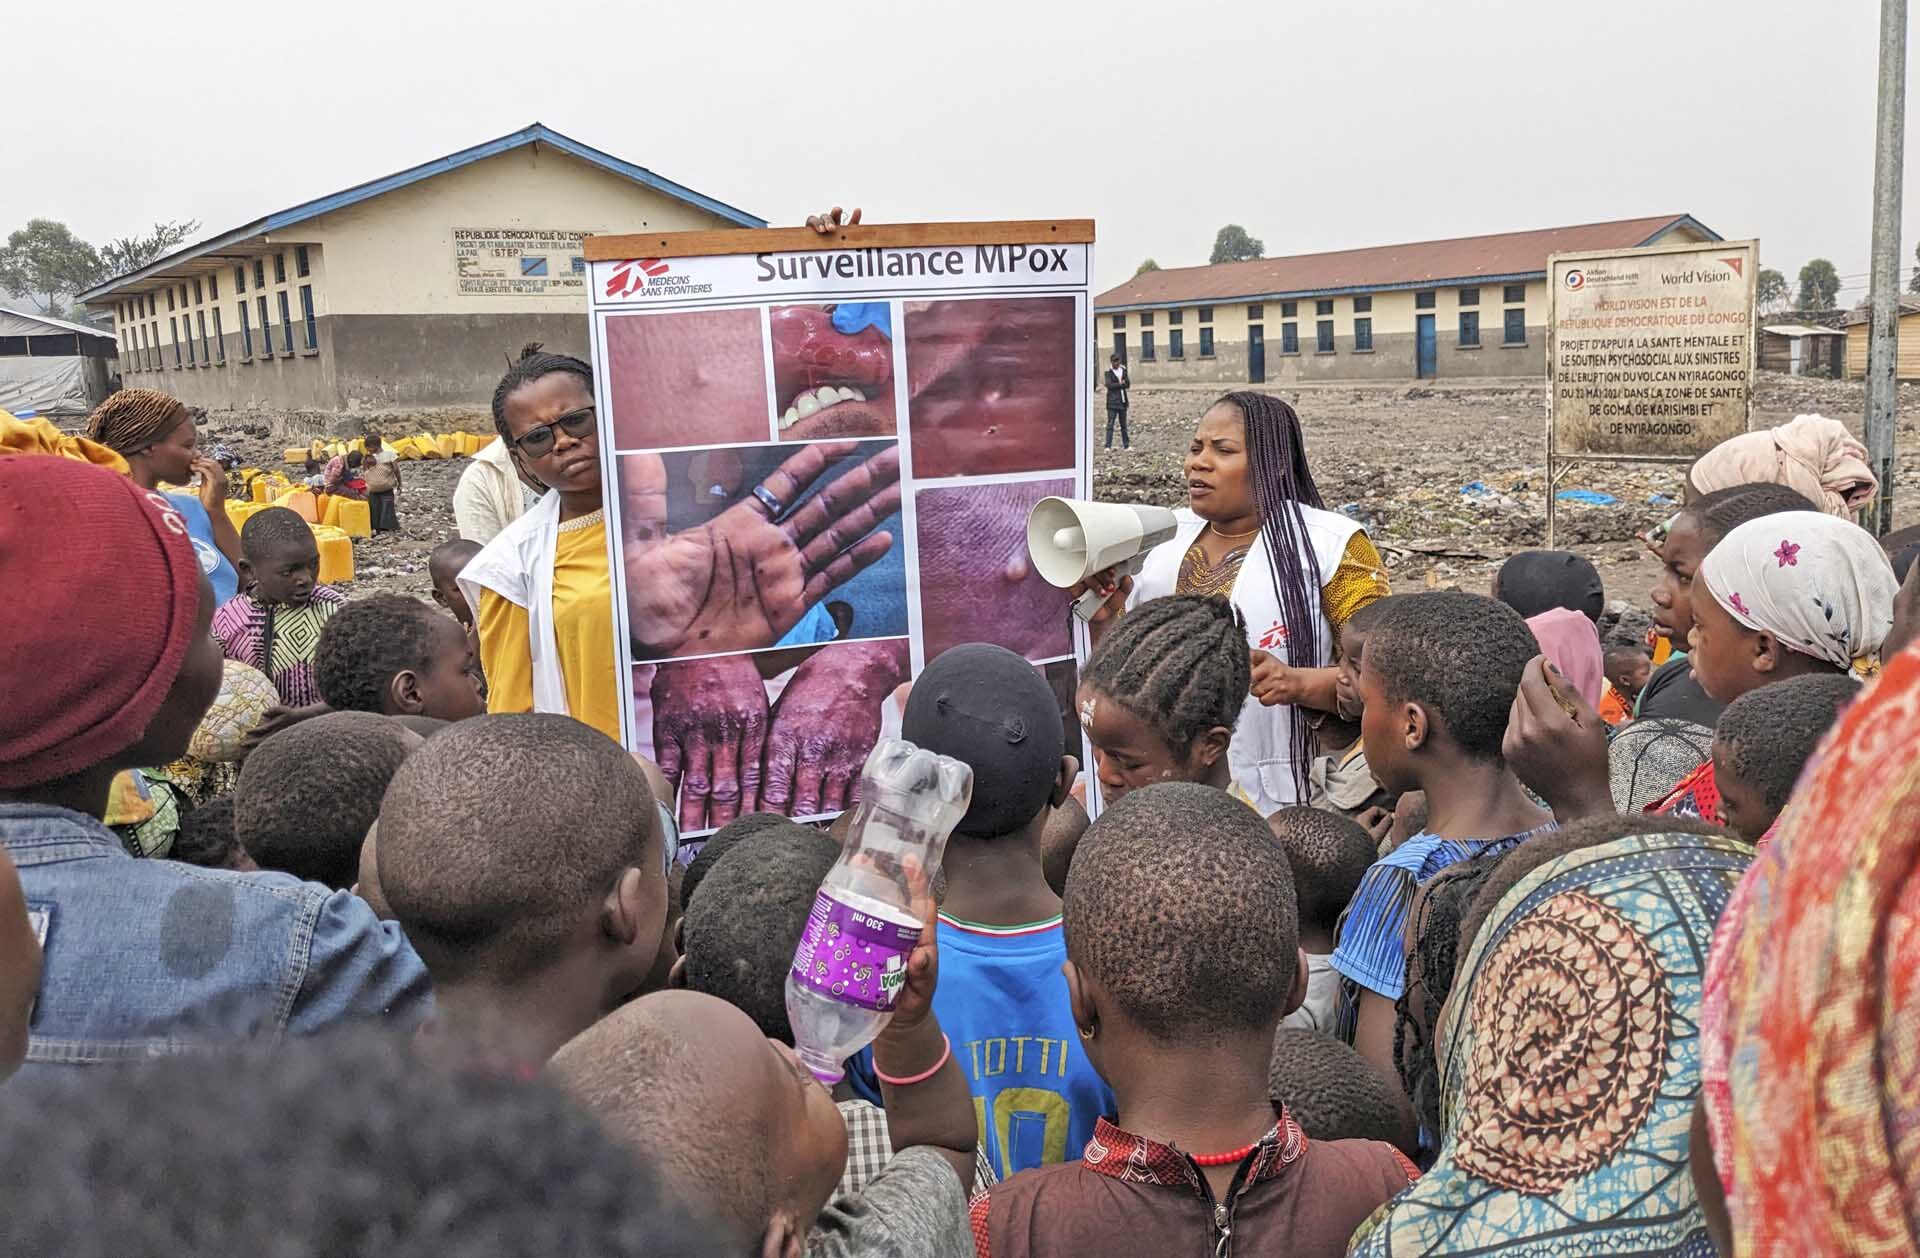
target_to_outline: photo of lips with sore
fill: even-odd
[[[607,372],[613,431],[618,449],[650,449],[767,441],[769,437],[769,401],[759,310],[741,309],[612,316],[606,319]]]
[[[909,427],[915,477],[929,478],[1074,468],[1075,464],[1075,326],[1073,298],[1066,297],[906,302],[904,314]]]
[[[879,304],[850,306],[838,314],[836,305],[777,306],[769,309],[779,439],[788,441],[844,437],[892,436],[897,431],[893,351],[887,307]]]

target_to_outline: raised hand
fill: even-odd
[[[730,656],[668,663],[656,668],[651,690],[655,753],[660,769],[679,798],[680,828],[689,831],[723,826],[742,813],[757,809],[768,715],[765,685],[751,657]]]
[[[1547,802],[1562,825],[1585,816],[1609,814],[1614,811],[1610,790],[1607,726],[1543,656],[1536,656],[1528,663],[1512,705],[1501,754],[1521,782]]]
[[[796,817],[843,810],[856,801],[861,771],[879,736],[882,703],[908,673],[907,647],[903,641],[840,643],[819,649],[797,669],[773,711],[766,742],[766,761],[760,801],[763,809]]]
[[[898,446],[888,446],[838,478],[797,509],[790,509],[834,463],[857,450],[856,442],[832,442],[808,446],[786,460],[749,496],[698,528],[649,538],[623,524],[630,624],[637,648],[645,658],[752,650],[773,645],[830,591],[879,559],[892,546],[892,535],[872,530],[900,507]],[[638,514],[648,510],[655,490],[641,476],[623,480],[623,507]]]

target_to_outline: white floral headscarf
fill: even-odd
[[[1747,629],[1768,631],[1789,648],[1844,669],[1877,655],[1891,628],[1893,603],[1897,588],[1891,565],[1877,541],[1861,527],[1835,516],[1790,511],[1758,518],[1736,527],[1711,549],[1697,575],[1715,601]]]

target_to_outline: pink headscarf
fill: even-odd
[[[1596,627],[1585,614],[1563,608],[1553,608],[1527,619],[1526,623],[1532,631],[1546,659],[1553,664],[1589,707],[1597,709],[1601,701],[1604,682],[1604,659]]]
[[[1802,414],[1784,426],[1738,435],[1713,448],[1694,463],[1687,478],[1700,495],[1745,483],[1764,482],[1783,485],[1798,492],[1825,513],[1853,521],[1876,497],[1879,485],[1867,462],[1868,451],[1840,421],[1816,414]]]

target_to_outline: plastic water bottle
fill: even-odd
[[[820,888],[787,979],[785,998],[798,1058],[829,1085],[844,1076],[844,1060],[870,1043],[890,1020],[892,1007],[904,984],[906,963],[932,910],[932,881],[949,835],[970,805],[973,773],[968,765],[897,739],[879,742],[864,766],[859,803],[840,855]]]

